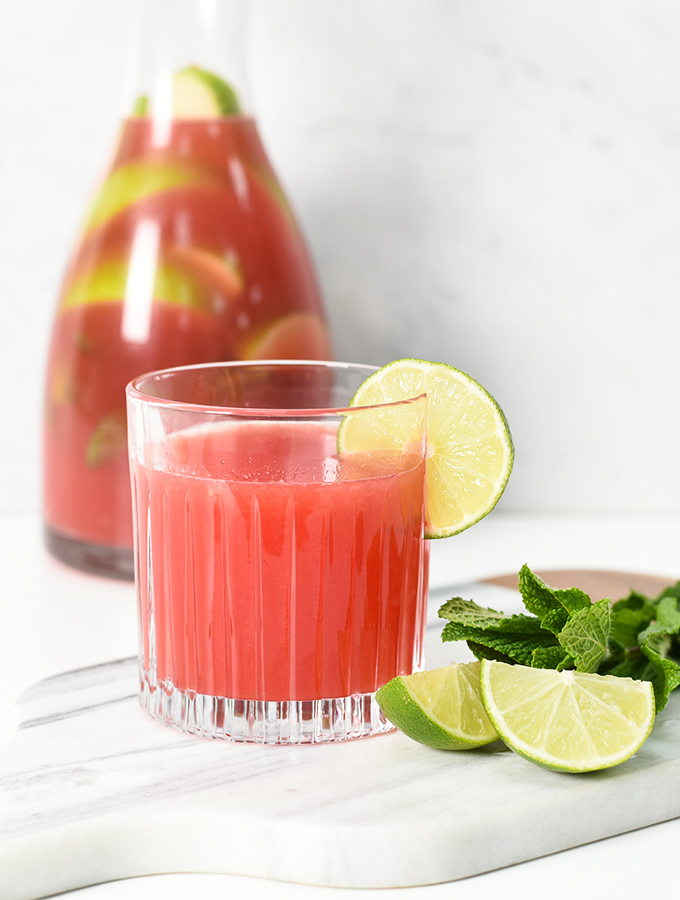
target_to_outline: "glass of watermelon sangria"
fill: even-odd
[[[44,424],[44,512],[47,546],[59,559],[83,569],[132,578],[132,521],[126,441],[125,385],[136,375],[158,368],[215,361],[270,358],[331,359],[332,351],[319,289],[306,244],[267,155],[247,99],[243,53],[242,2],[224,0],[211,6],[213,20],[206,25],[206,7],[195,0],[141,0],[141,62],[120,128],[112,161],[90,204],[64,277],[54,321],[47,370]],[[221,73],[225,62],[235,74],[228,81]]]
[[[133,380],[127,390],[130,459],[135,530],[135,571],[139,606],[141,703],[153,717],[180,730],[213,738],[264,743],[316,743],[359,737],[392,729],[373,698],[377,689],[392,677],[422,668],[429,556],[424,534],[427,397],[423,396],[369,407],[351,406],[351,397],[373,368],[343,363],[278,361],[189,366],[147,374]],[[408,440],[391,441],[391,417],[409,421]]]

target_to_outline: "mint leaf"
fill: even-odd
[[[658,600],[655,621],[638,634],[639,649],[656,668],[651,679],[655,689],[655,698],[658,711],[664,707],[672,690],[680,685],[680,658],[677,654],[677,642],[673,640],[680,630],[680,614],[677,597],[670,593],[664,593]]]
[[[638,647],[638,634],[648,626],[653,621],[654,613],[653,607],[649,606],[642,609],[620,608],[615,604],[612,608],[610,637],[612,645],[616,646],[620,652],[626,648]]]
[[[668,648],[670,644],[669,638],[659,635],[649,637],[642,651],[652,665],[645,667],[645,680],[650,680],[654,687],[656,708],[657,712],[663,709],[667,702],[671,692],[680,685],[680,664],[667,656]]]
[[[462,626],[450,622],[445,627],[441,636],[444,641],[466,640],[471,651],[479,658],[489,658],[528,666],[532,664],[535,649],[553,646],[555,641],[554,636],[538,627],[533,635],[527,634],[523,629],[518,632],[513,632],[508,625],[508,630],[499,630],[492,631]]]
[[[540,622],[536,617],[520,615],[507,616],[492,609],[480,607],[475,602],[456,597],[446,602],[439,610],[439,617],[449,619],[442,632],[442,641],[465,640],[473,653],[479,658],[487,658],[530,666],[535,649],[557,646],[557,640],[553,634],[541,628]]]
[[[613,604],[610,656],[602,665],[603,672],[651,681],[654,687],[657,712],[663,709],[672,690],[680,685],[680,644],[678,637],[680,630],[680,581],[663,590],[656,598],[649,598],[635,591]]]
[[[541,619],[541,626],[557,636],[567,623],[569,616],[591,605],[590,597],[578,588],[562,589],[554,589],[550,587],[531,571],[526,564],[520,569],[518,585],[526,609]]]
[[[438,611],[438,616],[462,624],[481,628],[494,627],[510,618],[505,614],[489,608],[482,607],[471,600],[466,600],[460,597],[453,597],[445,602]]]
[[[467,642],[468,647],[477,659],[485,659],[494,660],[510,664],[514,664],[516,660],[500,650],[469,640]]]
[[[561,647],[573,658],[577,671],[595,673],[607,655],[609,636],[611,628],[611,603],[606,599],[578,610],[568,619],[558,637]]]
[[[612,645],[618,645],[618,650],[638,647],[638,634],[652,623],[656,615],[656,600],[652,600],[639,592],[631,591],[628,596],[617,601],[612,606],[612,620],[611,639]]]
[[[651,635],[656,634],[662,634],[670,636],[677,635],[680,630],[680,615],[679,602],[677,598],[671,595],[666,595],[659,598],[656,607],[654,620],[643,630],[638,635],[638,642],[641,646],[645,640]]]
[[[574,660],[560,645],[539,647],[534,649],[531,666],[535,668],[553,668],[560,671],[564,669],[574,668]]]

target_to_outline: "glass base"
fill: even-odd
[[[44,533],[46,546],[51,554],[65,564],[86,572],[107,577],[129,580],[134,580],[134,556],[132,548],[113,547],[85,542],[68,536],[55,530],[50,525],[45,525]]]
[[[180,731],[208,738],[264,744],[289,744],[324,743],[348,740],[393,731],[394,727],[385,717],[375,700],[375,693],[356,694],[341,698],[301,701],[271,701],[237,700],[200,694],[175,688],[171,681],[165,681],[153,687],[147,673],[142,672],[140,687],[140,703],[153,718]]]

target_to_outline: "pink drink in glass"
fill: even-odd
[[[308,410],[271,410],[258,416],[250,409],[226,410],[195,419],[186,408],[178,413],[166,398],[154,412],[157,435],[135,452],[136,436],[131,439],[131,467],[138,538],[137,577],[140,608],[142,698],[153,715],[186,730],[236,739],[282,742],[330,740],[389,729],[372,699],[377,688],[395,675],[410,673],[421,666],[427,583],[428,554],[423,536],[424,440],[400,453],[337,455],[337,432],[343,414],[320,414]],[[344,371],[341,365],[298,366],[299,370]],[[252,377],[278,367],[251,366]],[[242,720],[263,719],[251,733]],[[173,423],[159,434],[158,415]],[[141,393],[152,390],[139,379],[134,382]],[[370,369],[349,366],[364,377]],[[425,398],[409,401],[422,406],[424,423]]]

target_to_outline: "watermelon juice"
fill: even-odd
[[[254,119],[235,114],[215,120],[172,120],[160,141],[152,118],[132,117],[124,121],[112,165],[93,200],[64,279],[54,323],[47,370],[44,435],[44,509],[48,544],[56,554],[78,565],[78,547],[90,547],[94,554],[121,551],[121,574],[132,574],[132,523],[126,445],[125,385],[135,376],[157,368],[218,360],[265,358],[329,359],[331,349],[319,291],[306,246],[262,146]]]
[[[268,705],[287,712],[297,703],[299,720],[309,719],[310,733],[290,740],[326,740],[335,727],[312,722],[323,704],[332,704],[320,717],[347,717],[342,703],[349,698],[360,705],[393,676],[421,668],[427,587],[428,554],[424,537],[425,442],[402,452],[337,455],[339,415],[301,418],[279,417],[235,417],[185,427],[142,444],[132,434],[131,467],[138,538],[136,561],[140,627],[140,656],[143,702],[153,715],[186,730],[234,739],[242,719],[256,719]],[[364,722],[357,733],[369,733],[389,727],[384,720]],[[242,739],[269,740],[256,728]],[[169,406],[158,410],[161,419],[178,414]],[[132,414],[133,430],[140,430],[140,421]],[[207,723],[205,698],[212,700]],[[182,422],[182,410],[171,426]]]

